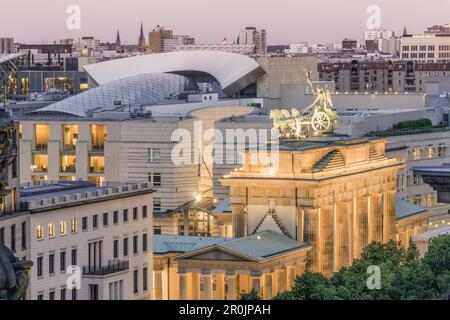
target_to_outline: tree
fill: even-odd
[[[342,268],[328,279],[320,273],[307,272],[296,278],[292,292],[282,292],[273,299],[325,300],[365,300],[388,299],[433,299],[450,290],[450,236],[438,237],[430,243],[429,251],[423,259],[419,259],[419,253],[416,246],[412,243],[407,249],[392,241],[385,244],[375,242],[368,245],[363,251],[360,259],[354,260],[351,266]],[[381,288],[372,290],[367,287],[368,276],[368,266],[379,266]]]
[[[286,292],[281,292],[274,297],[273,298],[272,300],[296,300],[294,295],[292,291],[284,291]]]
[[[439,275],[445,273],[446,271],[450,271],[450,235],[442,235],[431,239],[428,250],[424,257],[424,262],[428,265],[435,275]]]
[[[294,296],[297,300],[331,300],[336,298],[336,292],[329,279],[324,276],[323,274],[319,273],[305,272],[305,273],[295,279],[295,280],[292,292]]]
[[[422,300],[427,299],[432,299],[438,297],[439,293],[437,285],[437,279],[429,267],[429,266],[421,261],[417,261],[411,264],[402,266],[398,269],[392,282],[392,285],[389,290],[389,298],[397,300],[414,300],[418,299]]]
[[[255,301],[262,300],[258,293],[255,289],[253,289],[249,292],[242,292],[240,295],[240,300],[250,300]]]

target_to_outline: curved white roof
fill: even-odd
[[[233,94],[244,88],[266,73],[255,60],[243,55],[228,52],[210,51],[183,51],[181,52],[175,52],[156,54],[152,54],[130,57],[83,66],[86,71],[98,85],[101,85],[115,80],[147,73],[172,73],[194,71],[207,73],[215,77],[219,82],[225,92]]]
[[[138,104],[154,104],[171,101],[171,97],[175,96],[187,90],[193,90],[194,86],[189,79],[183,76],[174,74],[143,74],[139,75],[120,79],[94,88],[79,94],[52,104],[31,113],[51,113],[73,115],[80,117],[85,117],[88,111],[99,110],[103,110],[114,107],[114,101],[120,101],[121,105]]]

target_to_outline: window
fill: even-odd
[[[71,221],[71,231],[72,233],[76,233],[77,232],[78,224],[78,220],[75,218],[74,217]]]
[[[161,198],[155,197],[153,199],[153,211],[156,212],[160,212],[161,210]]]
[[[113,214],[113,222],[114,224],[118,224],[119,222],[119,213],[118,211],[114,211]]]
[[[37,257],[37,276],[38,278],[43,276],[43,257],[41,256],[39,257]]]
[[[82,230],[85,231],[88,229],[88,219],[87,217],[83,217],[82,220]]]
[[[104,156],[91,156],[89,161],[90,165],[89,170],[90,173],[104,173],[105,171],[105,160]]]
[[[109,222],[108,219],[109,221],[109,213],[104,213],[103,216],[103,226],[107,226]]]
[[[73,266],[77,265],[77,249],[72,249],[71,254],[71,263]]]
[[[422,195],[420,194],[416,195],[415,195],[413,199],[413,203],[416,205],[421,206],[422,204]]]
[[[413,158],[413,160],[420,160],[421,158],[421,148],[417,146],[418,147],[414,147],[412,152]]]
[[[118,258],[119,254],[119,240],[114,240],[113,245],[113,258],[116,259]]]
[[[160,226],[155,226],[154,229],[154,234],[157,235],[161,235],[162,231]]]
[[[11,239],[10,247],[11,251],[15,252],[16,250],[16,225],[14,224],[10,226],[10,241]]]
[[[55,292],[54,291],[50,291],[49,294],[49,300],[55,300]]]
[[[44,300],[44,296],[41,292],[41,294],[38,294],[37,299],[37,300],[41,301]]]
[[[139,208],[135,207],[133,209],[133,220],[137,220],[138,218],[138,209]]]
[[[78,289],[74,288],[72,290],[72,300],[77,300],[77,290]]]
[[[2,227],[0,229],[0,243],[4,244],[5,242],[5,229],[6,228]]]
[[[138,236],[133,236],[133,254],[137,254],[138,252]]]
[[[160,187],[161,185],[161,181],[162,181],[161,177],[161,173],[149,173],[148,176],[148,181],[155,187]]]
[[[427,158],[433,158],[434,154],[434,149],[433,145],[428,145],[427,148]]]
[[[432,207],[434,205],[435,201],[435,196],[433,192],[429,193],[427,193],[426,196],[426,206],[428,207]]]
[[[60,291],[60,300],[64,301],[65,299],[66,301],[66,290],[67,292],[66,288],[62,288]]]
[[[444,143],[440,143],[438,147],[438,156],[440,157],[444,157],[446,156],[446,152],[447,148],[445,144]]]
[[[60,270],[61,272],[65,272],[66,270],[66,253],[67,252],[64,251],[60,252]]]
[[[48,227],[48,236],[51,238],[55,237],[55,224],[49,224]]]
[[[138,293],[138,270],[134,270],[133,273],[133,293],[136,294]]]
[[[49,257],[49,273],[50,275],[54,274],[55,269],[54,268],[55,256],[54,254],[50,254]]]
[[[21,229],[21,246],[22,250],[26,250],[27,248],[27,232],[26,227],[27,229],[26,222],[22,222]]]
[[[147,218],[148,214],[147,210],[148,210],[147,204],[146,206],[145,204],[142,208],[142,215],[143,219]]]
[[[421,178],[419,174],[415,173],[413,173],[413,185],[421,184]]]
[[[128,222],[128,209],[124,209],[123,212],[123,220],[124,224],[126,222]]]
[[[148,250],[148,236],[146,232],[145,234],[143,234],[142,240],[143,242],[142,247],[143,252],[147,252]]]
[[[149,268],[145,267],[143,269],[143,291],[147,291],[148,289],[148,269]]]
[[[128,256],[128,238],[124,238],[123,241],[123,254],[125,257]]]
[[[148,161],[151,162],[156,162],[160,160],[160,149],[153,148],[149,148],[151,149],[148,149]]]
[[[66,221],[61,221],[60,224],[60,235],[64,236],[65,235],[67,234],[67,226]]]
[[[99,298],[99,290],[98,285],[94,284],[89,284],[89,300],[98,300]]]
[[[93,227],[94,229],[98,228],[98,215],[94,215],[93,218]]]

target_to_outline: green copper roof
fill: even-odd
[[[161,255],[171,253],[191,253],[198,250],[216,247],[223,248],[259,261],[267,259],[290,251],[310,247],[307,244],[299,242],[279,233],[272,231],[265,231],[242,238],[218,238],[198,237],[184,236],[162,235],[154,235],[153,244],[153,250],[155,255]]]
[[[153,235],[153,253],[156,255],[161,255],[171,253],[185,253],[196,250],[216,244],[227,240],[227,238],[219,238],[201,237],[185,236],[163,235]]]
[[[216,244],[219,246],[258,260],[264,260],[297,249],[309,247],[306,243],[299,242],[288,237],[280,233],[268,230],[242,238],[237,238]]]
[[[400,199],[396,197],[395,205],[396,219],[401,219],[409,217],[418,214],[428,211],[428,209],[415,205],[405,200]]]

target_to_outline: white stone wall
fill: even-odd
[[[129,260],[130,266],[128,271],[103,277],[90,277],[82,276],[81,288],[76,297],[81,300],[89,299],[89,284],[99,284],[99,299],[109,299],[109,283],[116,281],[123,280],[124,286],[124,299],[151,299],[151,292],[152,284],[151,280],[152,262],[152,194],[145,194],[119,199],[115,199],[65,208],[61,207],[54,210],[31,214],[31,259],[35,262],[31,272],[31,282],[30,289],[31,299],[37,299],[41,293],[46,301],[50,291],[55,291],[55,299],[59,301],[61,289],[66,287],[68,276],[65,271],[60,271],[60,255],[61,251],[66,251],[66,267],[71,265],[71,253],[72,249],[77,249],[77,267],[88,266],[88,243],[96,241],[103,241],[102,265],[107,265],[109,260],[114,260],[113,253],[113,240],[119,240],[119,255],[117,260]],[[133,273],[135,269],[139,270],[138,286],[139,290],[138,294],[133,294]],[[38,278],[37,273],[37,260],[38,256],[43,256],[43,276]],[[148,267],[148,280],[147,291],[143,291],[143,278],[142,271],[144,267]],[[55,254],[54,274],[49,275],[49,257],[51,253]],[[61,220],[67,223],[67,235],[60,235],[59,228]],[[54,238],[49,238],[48,232],[49,224],[55,224],[56,234]],[[133,238],[136,234],[138,238],[138,254],[133,254]],[[128,238],[128,257],[123,255],[123,238]],[[42,240],[38,240],[36,232],[39,225],[43,226],[44,236]],[[77,232],[71,233],[71,221],[75,217],[78,222]],[[82,217],[88,217],[88,231],[82,231]],[[113,224],[113,211],[119,211],[119,224]],[[147,252],[143,252],[143,234],[147,234]],[[128,222],[123,223],[123,209],[128,209]],[[133,207],[138,207],[138,220],[133,220]],[[105,212],[109,213],[107,226],[103,226],[103,216]],[[98,228],[93,228],[93,215],[98,215]],[[145,204],[147,208],[147,218],[143,218],[142,214]],[[66,300],[72,300],[71,291],[67,290]]]

